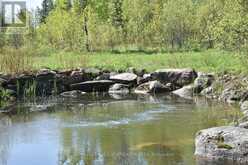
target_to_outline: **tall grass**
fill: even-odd
[[[12,47],[5,47],[1,49],[0,50],[0,72],[13,73],[23,72],[23,71],[32,69],[33,61],[32,54],[34,54],[30,50],[26,48],[22,48],[16,49]]]
[[[216,50],[210,50],[202,52],[189,52],[167,53],[154,53],[148,54],[144,52],[124,52],[120,53],[106,52],[95,52],[91,53],[73,52],[60,51],[56,50],[51,50],[44,48],[41,50],[29,50],[22,48],[20,49],[4,48],[0,54],[0,72],[6,72],[11,73],[43,68],[60,69],[71,69],[81,67],[93,67],[111,70],[125,70],[129,67],[134,67],[138,69],[145,69],[148,71],[152,71],[163,68],[193,68],[198,71],[219,73],[228,72],[237,74],[242,73],[248,73],[248,56],[237,54],[232,52],[228,52]]]

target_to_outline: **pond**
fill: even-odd
[[[80,98],[71,99],[65,98],[46,98],[20,102],[9,108],[14,113],[6,115],[0,115],[0,164],[3,165],[89,165],[124,165],[128,164],[133,165],[192,165],[197,164],[194,155],[194,138],[197,131],[207,128],[227,124],[235,120],[239,115],[238,108],[216,103],[203,99],[186,100],[169,96],[150,96],[130,95],[122,97],[104,94],[100,95],[87,95]]]

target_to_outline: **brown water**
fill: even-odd
[[[162,97],[142,96],[128,96],[124,98],[114,96],[114,98],[107,95],[101,96],[95,96],[89,95],[79,99],[70,99],[54,98],[37,100],[34,102],[21,102],[10,108],[18,114],[11,115],[0,115],[0,165],[7,165],[104,165],[182,165],[192,165],[196,164],[194,156],[194,136],[196,132],[202,129],[226,124],[233,121],[239,113],[235,108],[202,100],[197,101],[177,99],[166,96]]]

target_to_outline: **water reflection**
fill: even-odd
[[[166,164],[175,165],[188,165],[199,164],[199,160],[196,163],[193,155],[194,149],[194,136],[197,131],[201,129],[225,124],[231,121],[238,113],[235,108],[216,104],[207,100],[198,100],[197,103],[193,100],[184,100],[176,98],[172,96],[163,96],[155,97],[149,96],[127,95],[123,98],[114,99],[113,96],[103,95],[96,96],[92,95],[88,95],[81,98],[75,99],[54,98],[37,100],[34,102],[21,102],[13,107],[16,113],[21,112],[17,116],[10,113],[0,116],[0,163],[4,165],[10,165],[14,164],[23,165],[52,165],[56,164],[61,165],[117,165],[115,164],[126,165],[130,164],[145,165],[151,164],[162,165]],[[22,113],[31,111],[33,113]]]

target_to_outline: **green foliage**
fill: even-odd
[[[38,11],[41,24],[42,23],[44,23],[46,18],[49,16],[49,13],[52,12],[50,11],[54,9],[54,4],[53,0],[44,0],[42,1],[41,10],[39,7]]]
[[[145,50],[152,48],[159,50],[176,51],[192,50],[197,51],[210,48],[219,48],[227,50],[248,50],[247,44],[248,36],[248,3],[244,0],[206,0],[202,1],[196,0],[105,0],[73,0],[73,4],[71,0],[56,0],[54,6],[51,0],[44,0],[40,14],[43,23],[37,28],[38,43],[42,45],[50,45],[54,48],[66,50],[94,51],[105,50],[115,50],[121,48],[127,49],[131,47],[141,50]]]
[[[59,49],[72,50],[83,50],[84,48],[84,33],[82,29],[82,19],[78,19],[78,17],[75,12],[71,11],[69,12],[59,8],[57,8],[51,12],[49,16],[46,20],[46,23],[41,25],[37,30],[38,33],[37,38],[40,44],[43,45],[51,45],[51,47]]]
[[[11,95],[9,91],[4,89],[0,87],[0,102],[3,101],[8,101],[10,99]]]

